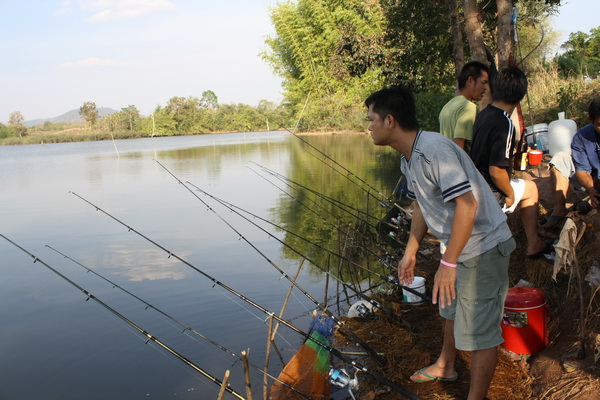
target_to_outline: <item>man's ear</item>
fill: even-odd
[[[393,128],[396,123],[396,121],[392,114],[387,114],[385,118],[385,123],[388,128]]]

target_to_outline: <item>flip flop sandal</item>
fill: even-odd
[[[412,382],[417,383],[423,383],[430,382],[438,380],[442,382],[453,382],[457,380],[458,378],[458,374],[457,376],[453,378],[449,378],[437,377],[424,372],[427,368],[431,367],[431,365],[425,367],[418,371],[417,372],[417,373],[426,377],[425,379],[410,379]]]

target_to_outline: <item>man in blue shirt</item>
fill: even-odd
[[[598,208],[600,204],[600,95],[591,102],[588,111],[588,116],[591,123],[580,129],[572,139],[571,148],[571,153],[561,152],[555,154],[549,164],[554,187],[554,208],[549,220],[542,226],[546,228],[552,228],[562,221],[567,212],[565,204],[566,195],[569,187],[569,179],[576,178],[578,182],[586,191],[589,195],[588,206],[580,209]]]

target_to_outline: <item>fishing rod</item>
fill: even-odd
[[[381,233],[382,229],[380,225],[384,225],[397,231],[408,233],[408,229],[403,226],[409,226],[410,218],[405,210],[394,201],[392,208],[397,208],[397,221],[391,222],[381,220],[367,212],[348,205],[340,201],[325,195],[313,189],[309,188],[259,164],[253,163],[264,171],[275,177],[291,189],[298,191],[285,181],[289,181],[305,190],[310,192],[327,201],[373,229]],[[284,190],[254,170],[249,168],[259,176],[312,212],[320,218],[333,226],[329,221],[313,210],[309,207],[305,205],[301,201]],[[363,214],[370,218],[378,220],[378,226],[374,226],[367,221],[363,219],[358,215],[354,214],[343,207],[357,211],[359,214]],[[395,235],[391,236],[388,235],[391,239],[400,244],[402,244]],[[387,267],[393,271],[397,269],[382,262]],[[379,256],[367,248],[364,249],[379,258]],[[323,206],[312,200],[310,200],[316,205],[322,208]],[[341,231],[337,226],[336,229],[346,235],[348,233]],[[368,237],[363,234],[362,237]],[[419,252],[423,257],[423,254]]]
[[[175,175],[157,160],[155,160],[158,164],[185,188],[200,201],[222,221],[238,235],[242,239],[256,251],[260,255],[284,277],[296,287],[303,294],[317,306],[323,313],[331,318],[342,331],[363,348],[378,362],[385,367],[388,361],[383,358],[365,342],[339,320],[331,311],[317,300],[304,289],[297,282],[278,266],[236,229],[225,219],[188,187]]]
[[[332,204],[345,211],[350,210],[355,211],[359,214],[363,214],[370,218],[377,219],[377,218],[369,213],[355,207],[349,205],[337,199],[331,197],[324,194],[299,183],[277,172],[255,162],[252,162],[264,171],[272,175],[280,180],[290,182],[299,187],[305,190],[314,194],[320,198]],[[353,216],[358,217],[356,214],[350,214]]]
[[[264,179],[292,199],[322,220],[325,223],[331,226],[347,238],[353,240],[353,238],[349,236],[347,232],[335,225],[301,200],[273,183],[263,176],[259,174],[254,170],[250,169],[254,172],[260,177]],[[361,248],[377,258],[381,261],[383,265],[390,269],[391,271],[395,271],[398,269],[388,264],[388,263],[379,255],[369,248],[362,246]],[[404,210],[402,210],[398,205],[399,210],[404,214],[406,214]],[[404,231],[403,227],[397,226],[398,229]],[[418,255],[419,254],[426,258],[428,258],[419,251]],[[323,207],[317,203],[313,201],[318,207]],[[291,185],[286,185],[292,189]],[[363,233],[363,237],[367,238]]]
[[[95,301],[107,310],[132,327],[147,338],[146,343],[152,341],[210,380],[217,385],[222,386],[222,382],[205,371],[188,359],[133,322],[85,289],[42,260],[19,245],[2,234],[0,234],[1,237],[33,258],[33,263],[38,262],[63,279],[80,291],[84,293],[87,297],[86,301],[90,299]],[[225,390],[239,399],[244,400],[245,398],[228,386],[225,386]]]
[[[345,231],[331,222],[309,206],[295,196],[286,191],[269,180],[257,172],[250,168],[248,168],[252,171],[289,197],[300,205],[306,209],[311,212],[325,223],[331,226],[335,229],[346,238],[354,242],[354,239]],[[311,202],[320,207],[324,207],[315,201],[311,199]],[[290,184],[286,184],[290,189],[296,190]],[[361,236],[366,237],[364,234]]]
[[[354,184],[361,189],[378,200],[383,207],[390,208],[389,203],[393,202],[384,194],[380,191],[376,189],[351,171],[343,166],[335,160],[304,139],[295,133],[286,128],[286,130],[292,135],[297,138],[310,147],[342,169],[346,174],[346,175],[323,160],[317,157],[313,154],[309,152],[306,153],[313,155],[316,158],[322,161],[325,165],[329,166],[332,170],[347,178],[350,182]],[[385,200],[382,201],[373,195],[367,190],[359,185],[356,181],[352,180],[349,176],[355,178],[361,183],[381,196]]]
[[[200,269],[189,262],[123,222],[89,201],[77,194],[71,191],[69,192],[94,208],[128,229],[128,231],[133,232],[153,245],[167,253],[169,258],[173,257],[200,274],[227,291],[273,319],[304,337],[305,339],[310,340],[327,351],[338,359],[367,374],[386,386],[412,400],[423,400],[403,387],[388,379],[384,376],[349,358],[336,349],[328,345],[317,340],[298,328],[289,323],[274,313],[254,302],[245,296]]]
[[[417,295],[425,300],[429,300],[429,297],[411,288],[398,283],[389,277],[378,273],[367,268],[339,254],[320,245],[277,224],[249,211],[242,208],[208,193],[192,183],[188,181],[186,183],[190,185],[200,192],[221,204],[267,234],[280,243],[315,265],[315,262],[292,247],[257,224],[249,218],[241,214],[238,210],[264,222],[307,243],[312,245],[323,251],[341,259],[351,265],[361,269],[381,279],[386,282],[408,291]]]
[[[125,293],[146,305],[146,309],[150,308],[154,310],[177,324],[184,329],[182,333],[188,331],[199,337],[240,361],[243,361],[243,358],[212,339],[202,334],[186,324],[160,309],[154,306],[145,300],[124,288],[76,260],[63,253],[49,245],[44,246],[54,251],[79,266],[88,271],[112,285],[114,288],[118,288]],[[248,362],[248,365],[272,379],[287,387],[306,399],[312,399],[311,397],[283,381],[273,376],[255,364]]]
[[[361,218],[360,213],[372,219],[379,220],[378,218],[364,211],[346,204],[339,200],[335,199],[299,183],[262,165],[252,162],[264,171],[281,181],[291,188],[292,186],[287,183],[288,182],[293,184],[313,194],[345,212],[371,227],[371,228],[376,229],[376,227],[369,222]],[[359,214],[353,214],[350,210],[357,212]]]
[[[316,267],[328,276],[331,277],[345,287],[354,291],[357,296],[369,302],[372,306],[382,310],[389,317],[401,323],[411,331],[420,334],[421,330],[404,319],[396,315],[392,310],[385,307],[362,291],[358,291],[354,289],[341,279],[332,274],[327,270],[317,264],[316,261],[305,255],[275,236],[231,207],[228,207],[225,203],[220,203],[267,234],[289,249],[310,262]],[[342,260],[357,266],[366,271],[374,274],[386,282],[395,284],[420,297],[427,301],[429,297],[409,287],[398,284],[388,277],[377,273],[355,263],[342,256],[328,250],[316,244],[314,245],[331,254],[336,256]],[[190,182],[186,182],[196,188],[201,192],[219,202],[220,200],[205,192]],[[286,231],[301,239],[309,241],[282,228],[280,228]],[[261,217],[255,216],[262,220]],[[271,223],[272,225],[277,226],[277,225]]]

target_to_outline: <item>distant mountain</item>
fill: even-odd
[[[56,117],[44,119],[37,119],[24,122],[25,126],[32,127],[36,125],[41,124],[47,121],[54,123],[65,123],[82,122],[84,121],[79,114],[79,109],[74,109]],[[113,114],[119,111],[112,109],[104,107],[98,108],[98,113],[99,117]]]

